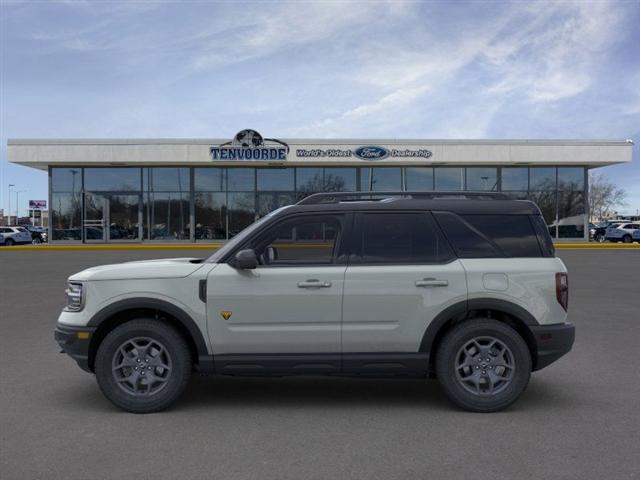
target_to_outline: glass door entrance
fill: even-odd
[[[141,196],[136,194],[100,193],[102,194],[85,193],[84,220],[84,238],[86,242],[129,241],[138,241],[141,237],[141,220],[142,216],[141,205]]]

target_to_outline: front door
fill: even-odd
[[[436,315],[449,306],[466,302],[467,294],[465,271],[436,227],[430,214],[423,212],[373,212],[358,214],[354,231],[354,248],[345,277],[342,346],[345,370],[349,370],[350,362],[357,360],[362,353],[375,354],[373,358],[365,357],[372,367],[384,364],[390,368],[396,364],[401,370],[404,354],[420,354],[420,344],[427,327]]]
[[[106,234],[108,222],[108,197],[102,194],[86,193],[84,199],[84,209],[83,232],[84,238],[86,242],[105,242],[107,238]]]
[[[208,332],[215,354],[216,368],[223,372],[250,372],[266,367],[285,370],[323,372],[340,371],[341,308],[344,277],[346,266],[340,263],[338,254],[344,230],[345,215],[301,215],[282,220],[242,248],[253,248],[259,259],[259,266],[253,270],[238,270],[227,264],[219,264],[210,272],[207,283]]]
[[[123,241],[140,241],[141,200],[140,195],[134,194],[102,193],[98,194],[89,192],[85,194],[84,220],[83,224],[85,241],[90,242]]]

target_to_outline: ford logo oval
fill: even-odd
[[[389,152],[386,148],[378,146],[363,146],[358,148],[354,151],[355,155],[360,158],[366,160],[378,160],[383,159],[389,156]]]

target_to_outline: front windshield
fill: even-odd
[[[261,227],[264,223],[277,214],[292,206],[290,204],[289,206],[285,206],[271,212],[265,216],[248,226],[232,238],[227,241],[223,246],[206,259],[206,263],[218,263],[220,259],[225,256],[237,246],[242,243],[256,230]]]

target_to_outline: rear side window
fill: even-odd
[[[550,235],[545,221],[542,215],[532,215],[530,218],[538,237],[540,247],[542,251],[544,257],[555,257],[555,250],[552,239]]]
[[[485,236],[494,242],[507,257],[541,257],[541,251],[536,233],[528,215],[464,215],[462,218]]]
[[[462,258],[520,257],[538,257],[543,256],[536,228],[528,215],[465,215],[459,216],[449,212],[439,212],[435,215],[444,232],[456,251],[457,255]],[[552,244],[549,251],[553,252]],[[546,229],[543,223],[542,228]]]
[[[359,217],[360,229],[354,246],[355,260],[364,263],[389,264],[403,264],[444,263],[454,258],[450,248],[438,230],[429,214],[421,212],[415,213],[371,213],[363,214]]]
[[[480,232],[474,228],[457,215],[449,212],[438,212],[434,214],[438,222],[455,250],[458,257],[465,258],[480,258],[503,257],[504,255]]]

